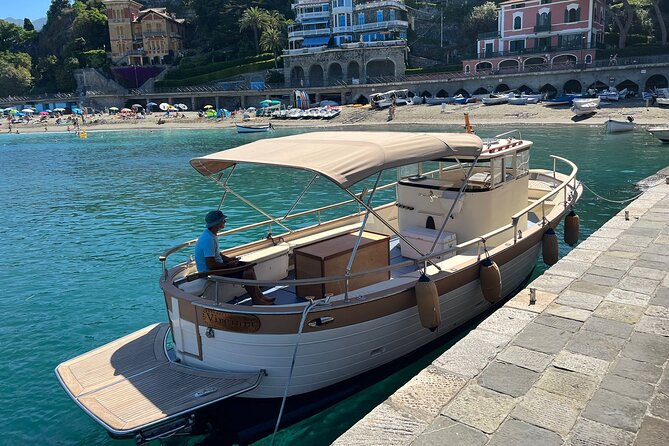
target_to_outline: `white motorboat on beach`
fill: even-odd
[[[635,129],[636,125],[631,117],[627,117],[629,118],[625,121],[609,119],[605,122],[604,126],[605,130],[609,133],[618,133],[632,131]]]
[[[524,97],[514,96],[508,98],[508,103],[512,105],[525,105],[529,103],[530,99],[531,98]]]
[[[481,102],[485,105],[495,105],[504,104],[508,102],[509,98],[506,94],[490,94],[490,95],[482,97],[481,98]]]
[[[250,125],[239,124],[235,124],[237,133],[250,133],[267,132],[273,128],[271,123],[266,124]]]
[[[669,98],[659,97],[657,97],[656,100],[657,105],[660,107],[669,107]]]
[[[669,126],[664,126],[666,127],[656,127],[650,128],[649,127],[648,132],[659,139],[662,143],[669,143]]]
[[[589,108],[594,106],[590,104],[594,104],[595,109],[600,106],[601,100],[599,97],[588,98],[584,97],[579,98],[574,98],[572,101],[572,105],[576,107],[583,108]]]
[[[235,215],[234,206],[243,204],[258,212],[259,220],[221,233],[225,256],[237,257],[253,266],[258,279],[250,280],[230,276],[248,266],[199,273],[191,255],[197,239],[190,239],[163,252],[160,281],[169,324],[151,326],[57,366],[57,378],[73,400],[113,435],[143,440],[183,428],[178,418],[228,398],[278,401],[324,389],[400,358],[455,329],[517,291],[531,275],[543,246],[544,260],[551,265],[557,261],[557,239],[554,230],[565,216],[565,240],[576,243],[579,218],[571,211],[583,192],[574,163],[554,155],[552,169],[529,169],[532,142],[511,131],[486,141],[470,134],[351,131],[305,133],[261,140],[190,160],[191,167],[223,188],[220,202],[228,214]],[[253,197],[273,190],[262,170],[287,181],[303,178],[306,187],[296,189],[294,198],[282,197],[275,210],[258,208]],[[333,192],[329,204],[297,211],[317,181]],[[253,305],[243,285],[262,287],[265,298],[275,298],[274,305]]]

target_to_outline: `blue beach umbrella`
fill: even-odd
[[[72,107],[72,113],[79,115],[83,115],[83,111],[79,108],[74,107],[73,109]]]

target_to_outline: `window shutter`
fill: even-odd
[[[551,12],[548,12],[547,17],[547,21],[546,25],[552,24],[551,23]]]
[[[576,21],[580,21],[580,8],[579,8],[577,9],[576,10]]]
[[[541,21],[540,15],[541,14],[537,13],[536,20],[536,24],[537,26],[541,25],[540,19]]]
[[[558,47],[562,48],[562,44],[563,38],[562,40],[562,35],[558,35]]]
[[[569,10],[565,9],[564,18],[564,23],[568,23],[569,21]]]

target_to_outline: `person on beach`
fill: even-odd
[[[212,274],[236,278],[241,278],[249,280],[256,280],[256,275],[255,270],[251,267],[232,273],[225,273],[225,271],[216,272],[215,270],[221,270],[242,267],[249,264],[236,258],[232,258],[224,255],[220,252],[217,233],[224,227],[228,217],[221,210],[215,210],[206,214],[205,218],[206,228],[198,239],[195,246],[195,259],[198,272],[212,272]],[[258,286],[245,286],[246,291],[251,297],[254,305],[272,305],[275,299],[264,296]]]

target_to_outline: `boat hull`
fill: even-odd
[[[270,129],[270,125],[258,126],[247,126],[236,124],[236,127],[237,133],[253,133],[266,132]]]
[[[605,124],[605,130],[610,133],[619,133],[631,131],[635,130],[636,124],[633,122],[612,120],[608,120]]]
[[[650,133],[654,136],[658,138],[662,143],[669,143],[669,128],[651,128],[647,130]]]

